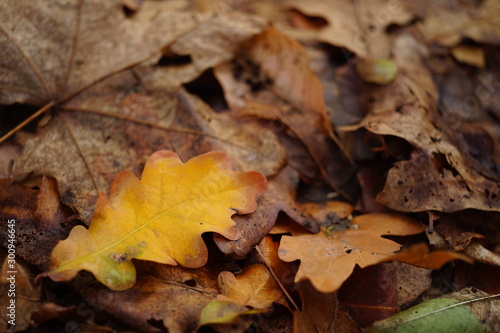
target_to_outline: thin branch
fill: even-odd
[[[269,271],[278,285],[292,305],[295,310],[300,311],[299,307],[298,306],[288,292],[277,276],[269,264],[266,260],[263,254],[258,245],[256,245],[255,248],[258,254]]]
[[[6,134],[0,138],[0,143],[2,143],[5,141],[25,126],[34,119],[52,107],[52,106],[56,103],[52,101],[45,105],[43,107],[27,118],[13,129]]]

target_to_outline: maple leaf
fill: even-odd
[[[333,292],[339,288],[352,272],[356,264],[363,268],[377,263],[390,256],[396,251],[400,249],[400,245],[394,241],[380,237],[384,235],[410,235],[419,233],[423,231],[422,226],[414,220],[401,215],[377,213],[379,214],[367,214],[355,217],[351,223],[351,229],[336,232],[329,235],[325,230],[315,235],[305,234],[293,237],[283,235],[278,253],[280,258],[285,261],[302,260],[295,279],[296,282],[309,279],[315,288],[322,292]]]
[[[283,293],[267,268],[261,264],[256,264],[247,268],[239,275],[235,276],[233,273],[226,271],[221,272],[218,278],[219,288],[222,294],[225,295],[233,300],[245,305],[260,309],[266,309],[270,307],[273,302],[277,302],[287,307],[287,302]]]
[[[174,265],[178,263],[186,267],[200,267],[207,262],[207,249],[201,237],[203,232],[216,232],[230,239],[237,239],[239,234],[231,217],[235,212],[243,214],[250,213],[256,209],[255,197],[265,191],[266,185],[265,177],[257,172],[241,172],[233,171],[229,156],[222,152],[215,151],[195,157],[184,164],[174,152],[162,150],[153,154],[147,162],[140,181],[131,171],[123,171],[117,175],[111,185],[109,199],[103,192],[99,196],[89,230],[80,225],[74,228],[67,239],[58,243],[53,252],[51,266],[48,272],[42,274],[56,281],[64,281],[72,278],[82,269],[92,272],[99,281],[114,290],[123,290],[131,287],[135,282],[135,268],[131,261],[132,258]]]

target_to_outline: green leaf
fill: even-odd
[[[480,323],[467,304],[471,301],[461,302],[457,300],[448,298],[438,298],[426,301],[407,310],[392,316],[376,322],[371,326],[366,329],[366,332],[395,332],[416,333],[423,332],[443,333],[454,332],[469,333],[490,332],[489,327]]]

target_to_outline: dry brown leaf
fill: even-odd
[[[461,260],[472,264],[473,260],[469,257],[463,254],[457,252],[441,250],[429,252],[429,248],[427,244],[423,243],[418,243],[406,249],[383,260],[384,261],[392,261],[396,260],[424,268],[431,269],[439,269],[448,262],[455,260]]]
[[[424,20],[417,26],[426,39],[428,43],[438,43],[447,46],[456,46],[464,36],[472,39],[479,43],[496,44],[500,41],[500,32],[498,28],[500,21],[500,3],[495,0],[485,0],[478,5],[470,3],[457,3],[458,6],[449,6],[440,2],[423,2]],[[411,3],[413,6],[417,7],[421,4]]]
[[[395,41],[394,58],[400,69],[400,73],[394,82],[390,85],[373,91],[370,112],[359,125],[377,134],[392,135],[403,138],[416,147],[423,151],[423,155],[416,155],[414,160],[401,162],[391,169],[385,187],[377,199],[382,203],[393,209],[401,211],[423,211],[427,210],[452,211],[468,208],[491,210],[499,210],[500,186],[500,168],[496,157],[492,154],[491,139],[488,134],[479,128],[441,117],[437,109],[437,89],[430,73],[423,61],[422,47],[410,35],[402,35]],[[432,167],[431,158],[437,159],[437,165]],[[351,129],[360,127],[352,125]]]
[[[319,232],[319,226],[315,220],[311,219],[310,215],[304,212],[295,200],[296,189],[299,181],[298,173],[287,165],[277,175],[268,178],[268,189],[261,197],[257,199],[258,206],[256,211],[250,215],[239,216],[235,216],[234,220],[242,235],[241,239],[235,240],[228,240],[216,234],[214,236],[216,243],[221,251],[227,254],[234,253],[240,256],[245,255],[251,251],[254,245],[258,244],[261,240],[271,229],[274,225],[280,212],[284,212],[297,224],[312,232]]]
[[[319,0],[304,2],[296,0],[291,0],[286,4],[292,8],[297,9],[309,16],[325,18],[329,24],[316,32],[302,33],[303,37],[313,38],[319,41],[329,43],[335,46],[344,47],[355,53],[360,57],[373,57],[377,58],[388,57],[391,47],[391,40],[385,29],[391,24],[403,25],[409,22],[413,16],[400,1],[388,2],[383,0],[369,1],[358,1],[354,2],[347,0],[323,1]],[[297,38],[301,38],[301,34],[297,34]]]
[[[2,221],[14,220],[16,256],[42,269],[46,269],[50,261],[50,254],[54,246],[61,240],[66,238],[76,221],[72,217],[73,212],[68,207],[61,204],[56,182],[54,178],[43,177],[38,189],[30,188],[16,183],[12,183],[10,179],[0,179],[0,200],[2,204],[0,208],[0,216]],[[0,242],[7,249],[8,236],[7,223],[1,223],[0,228]]]
[[[268,309],[275,302],[287,306],[287,302],[285,296],[269,271],[264,264],[255,264],[246,268],[236,276],[233,273],[225,271],[220,273],[218,279],[219,289],[222,294],[243,305],[259,309]]]
[[[244,108],[248,103],[252,108],[256,104],[263,104],[274,113],[270,116],[283,122],[295,136],[299,138],[307,148],[310,155],[318,167],[322,176],[326,178],[330,185],[348,196],[356,191],[354,186],[347,186],[352,179],[352,169],[349,161],[335,141],[331,127],[327,116],[321,84],[310,69],[306,52],[299,44],[285,35],[273,29],[269,29],[254,37],[244,44],[236,59],[232,62],[215,68],[215,75],[223,87],[225,98],[231,108],[236,109]]]
[[[196,269],[191,269],[175,266],[169,266],[143,262],[137,264],[139,273],[135,286],[128,290],[116,293],[96,282],[94,278],[89,276],[80,276],[71,282],[73,288],[77,291],[102,314],[108,314],[144,332],[161,332],[157,325],[164,326],[169,332],[183,332],[194,331],[198,324],[200,312],[205,305],[215,300],[218,293],[217,281],[218,267],[212,264]]]
[[[294,278],[296,273],[296,269],[294,265],[290,263],[281,260],[278,255],[279,245],[279,241],[273,241],[272,236],[265,236],[262,240],[258,245],[259,253],[262,257],[261,259],[272,272],[275,278],[277,278],[281,284],[285,289],[291,295],[295,289]]]
[[[361,327],[367,327],[375,321],[385,318],[398,312],[397,306],[399,283],[396,272],[384,264],[379,264],[361,269],[357,266],[352,275],[344,283],[338,292],[338,297],[344,306],[348,309],[351,316]]]
[[[338,289],[349,276],[356,265],[363,267],[375,264],[394,254],[400,247],[399,243],[380,237],[384,235],[411,235],[424,231],[419,223],[405,216],[379,213],[381,214],[368,214],[355,217],[351,222],[351,229],[329,233],[326,229],[315,235],[304,234],[292,237],[283,235],[278,253],[280,258],[285,261],[302,260],[296,276],[295,281],[310,280],[314,287],[322,292],[332,292]]]
[[[201,22],[208,20],[210,16],[174,8],[167,2],[157,2],[147,1],[133,17],[127,18],[122,7],[122,0],[116,0],[103,2],[73,0],[62,3],[55,3],[51,1],[14,1],[3,1],[0,5],[1,36],[0,43],[5,53],[1,60],[0,85],[0,99],[3,104],[22,103],[36,105],[42,105],[50,101],[60,101],[65,100],[97,82],[105,77],[143,61],[159,55],[162,47],[171,43],[197,26]]]
[[[294,311],[294,333],[315,333],[338,332],[350,332],[357,333],[362,331],[358,325],[349,315],[347,311],[338,300],[336,293],[323,293],[316,290],[308,281],[300,285],[299,291],[302,301],[302,311]]]
[[[42,300],[42,289],[40,285],[34,285],[32,276],[27,266],[18,261],[13,264],[7,256],[3,262],[0,274],[0,289],[2,293],[2,297],[0,297],[0,330],[3,332],[19,332],[35,326],[48,320],[62,317],[74,311],[74,306],[66,308],[53,303]]]

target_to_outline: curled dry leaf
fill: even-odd
[[[389,35],[383,32],[391,24],[405,25],[414,17],[401,2],[389,2],[382,0],[364,0],[353,2],[346,0],[323,1],[317,0],[305,2],[296,0],[288,1],[288,6],[310,16],[324,18],[329,23],[324,27],[311,33],[296,34],[297,39],[310,39],[322,41],[340,47],[344,47],[361,57],[373,56],[378,57],[388,57],[391,47],[391,39]]]
[[[423,156],[416,153],[412,160],[400,162],[390,171],[385,187],[377,199],[382,203],[395,210],[412,212],[419,211],[434,210],[450,212],[470,208],[496,211],[500,210],[500,168],[498,158],[493,154],[492,139],[484,130],[440,115],[437,108],[437,90],[431,74],[423,60],[425,50],[410,35],[401,35],[396,39],[394,47],[394,60],[400,69],[400,73],[392,84],[373,91],[370,112],[359,125],[351,126],[350,129],[363,127],[377,134],[397,136],[403,138],[422,151]]]
[[[284,212],[293,220],[294,224],[299,225],[312,232],[319,232],[319,226],[315,220],[310,217],[295,200],[296,191],[299,181],[299,176],[297,172],[287,165],[277,175],[268,178],[268,189],[262,196],[257,199],[258,206],[256,211],[249,215],[235,216],[234,219],[242,235],[241,239],[235,240],[229,240],[214,233],[214,238],[220,250],[227,254],[234,253],[241,256],[246,254],[251,251],[253,246],[259,242],[273,227],[277,219],[280,212]]]
[[[316,163],[322,176],[326,178],[330,185],[348,196],[354,196],[356,186],[347,186],[352,180],[353,173],[351,163],[336,140],[327,115],[321,84],[310,68],[306,52],[300,44],[283,34],[273,29],[268,29],[244,43],[239,53],[233,62],[216,67],[214,72],[224,91],[224,95],[230,107],[234,109],[244,109],[247,105],[255,109],[257,104],[261,104],[266,111],[265,119],[279,119],[306,147],[312,160]],[[262,118],[263,111],[254,116]]]
[[[459,43],[462,38],[467,37],[479,43],[492,44],[497,44],[500,40],[500,33],[498,27],[500,23],[499,12],[500,14],[500,4],[494,0],[487,0],[477,4],[463,4],[459,7],[449,6],[439,2],[431,3],[425,3],[424,11],[427,11],[425,18],[418,26],[425,39],[430,43],[438,43],[447,46],[454,46]],[[410,3],[413,6],[418,7],[420,4]]]
[[[265,191],[266,185],[265,177],[257,172],[236,172],[231,169],[231,161],[227,155],[221,152],[212,152],[193,158],[185,164],[172,151],[159,151],[152,155],[146,164],[140,181],[129,171],[124,171],[117,175],[111,186],[109,198],[103,192],[99,197],[91,224],[88,230],[81,226],[74,227],[68,238],[57,245],[52,254],[52,262],[49,271],[43,274],[57,281],[64,281],[73,278],[80,270],[84,269],[92,272],[100,282],[112,289],[119,290],[130,288],[135,282],[135,268],[131,261],[132,258],[174,265],[178,263],[187,267],[199,267],[205,264],[208,255],[206,247],[201,237],[204,232],[216,232],[231,239],[236,239],[240,236],[231,217],[235,212],[243,214],[253,212],[256,207],[255,197]]]
[[[410,235],[422,232],[423,228],[418,222],[405,216],[379,213],[381,214],[368,214],[355,217],[351,223],[351,229],[343,231],[334,232],[329,235],[325,229],[316,235],[305,234],[292,237],[283,235],[278,254],[281,259],[288,262],[296,260],[301,261],[295,280],[296,282],[308,279],[316,289],[322,292],[333,292],[339,288],[352,272],[356,264],[362,268],[382,261],[400,249],[400,245],[394,241],[380,237],[384,235]]]
[[[0,219],[5,221],[14,220],[16,256],[42,269],[48,268],[51,252],[58,241],[66,238],[76,221],[73,221],[71,209],[61,203],[55,179],[43,176],[38,190],[20,184],[14,183],[9,179],[0,179],[0,200],[2,204],[0,208]],[[0,228],[0,243],[7,248],[8,236],[7,223],[1,223]]]
[[[430,252],[428,245],[424,243],[418,243],[406,249],[383,260],[384,261],[392,261],[396,260],[424,268],[431,269],[439,269],[448,262],[455,260],[461,260],[471,264],[473,263],[473,259],[470,257],[460,253],[452,251],[440,250]]]

